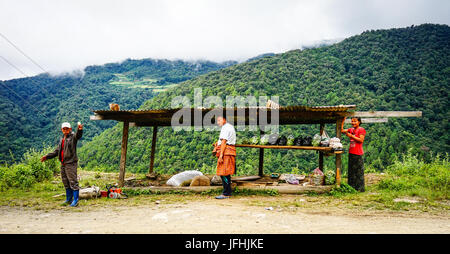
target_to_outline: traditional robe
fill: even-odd
[[[219,158],[221,149],[220,150],[222,140],[226,140],[226,145],[223,156],[223,162],[221,163],[217,162],[217,169],[216,174],[220,176],[232,175],[235,174],[236,164],[236,149],[235,145],[236,141],[236,133],[234,127],[230,123],[226,123],[222,126],[218,142],[215,145],[213,153]]]
[[[236,156],[236,147],[233,145],[228,145],[227,143],[224,153],[223,158],[223,162],[221,163],[217,162],[217,167],[216,174],[220,176],[232,175],[235,174]],[[216,155],[218,159],[220,155],[220,146],[218,145],[217,144],[215,150],[217,150]]]

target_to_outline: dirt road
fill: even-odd
[[[247,205],[250,198],[258,199],[258,197],[241,197],[236,199],[226,200],[216,200],[212,198],[207,198],[181,204],[158,204],[147,206],[116,206],[108,208],[102,207],[46,210],[37,210],[32,208],[10,207],[0,207],[0,233],[166,233],[372,233],[450,233],[450,216],[434,216],[408,215],[390,212],[370,213],[349,211],[337,214],[323,209],[316,212],[307,211],[300,209],[289,210],[277,207],[273,208]]]

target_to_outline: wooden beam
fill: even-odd
[[[259,164],[258,175],[262,177],[263,175],[263,170],[264,154],[264,148],[261,147],[259,151]],[[263,134],[264,136],[264,132],[262,131],[260,131],[260,139]]]
[[[319,168],[322,172],[323,170],[323,153],[319,151]],[[324,124],[322,124],[324,123],[320,124],[320,135],[322,135],[324,130]]]
[[[157,133],[157,126],[154,126],[153,129],[152,141],[151,148],[151,155],[149,173],[152,173],[153,171],[154,162],[155,152],[156,143]]]
[[[340,154],[336,154],[335,158],[336,172],[336,177],[335,175],[336,181],[336,185],[339,186],[340,186],[341,181],[341,177],[342,161],[342,155]],[[341,129],[342,119],[338,119],[336,122],[336,137],[340,139],[341,139]]]
[[[125,172],[126,168],[126,160],[127,148],[128,138],[129,122],[127,121],[126,120],[123,124],[123,132],[121,150],[120,168],[119,177],[119,187],[123,187],[124,183]]]
[[[259,153],[259,166],[258,175],[262,177],[263,175],[263,170],[264,154],[264,148],[260,148]]]
[[[90,120],[103,120],[103,117],[100,115],[94,114],[96,115],[92,115],[90,116]]]
[[[357,111],[353,113],[353,116],[364,117],[422,117],[422,111],[369,111],[365,112]]]
[[[256,148],[260,148],[265,149],[263,148],[274,149],[290,149],[309,150],[315,150],[325,152],[331,152],[333,148],[329,147],[324,147],[316,146],[318,147],[312,146],[289,146],[269,145],[261,145],[241,144],[236,144],[236,147],[243,147]]]
[[[388,122],[388,118],[361,118],[362,123],[384,123]],[[351,118],[347,118],[345,121],[345,123],[351,123]]]

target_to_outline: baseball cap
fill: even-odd
[[[70,123],[66,122],[62,123],[61,129],[62,128],[71,128],[71,127]]]

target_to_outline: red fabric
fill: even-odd
[[[363,143],[357,141],[352,138],[350,138],[350,144],[349,153],[352,154],[358,155],[362,155],[364,154],[363,147]],[[355,128],[350,128],[349,127],[348,132],[354,135],[359,138],[360,138],[360,135],[366,136],[366,132],[364,128],[360,127],[358,127],[355,131]]]
[[[217,162],[216,174],[220,176],[232,175],[235,173],[236,153],[236,147],[233,145],[226,145],[226,146],[223,157],[223,162],[221,163]],[[220,145],[219,148],[219,152],[216,153],[216,157],[219,158],[220,154]]]
[[[63,152],[64,147],[64,143],[65,139],[63,138],[62,142],[61,151],[61,161],[62,163],[64,159],[63,155],[64,157],[64,150]]]

